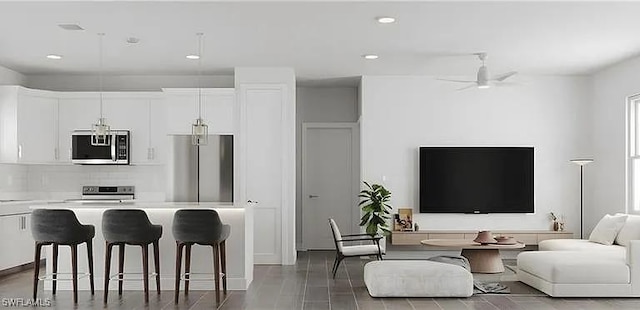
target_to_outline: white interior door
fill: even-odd
[[[357,208],[357,188],[356,149],[354,144],[355,124],[332,124],[321,125],[305,124],[303,130],[303,184],[302,213],[303,221],[302,232],[303,246],[308,249],[335,249],[334,242],[328,222],[328,218],[333,218],[340,228],[343,234],[352,233],[358,219],[354,218],[354,208]],[[360,214],[356,210],[355,214]]]
[[[278,89],[258,89],[246,91],[246,159],[246,188],[248,200],[257,201],[254,207],[254,263],[259,264],[282,264],[282,219],[283,197],[283,166],[282,162],[283,150],[283,126],[282,119],[283,92]]]

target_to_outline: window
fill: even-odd
[[[640,214],[640,95],[636,95],[628,98],[628,139],[627,148],[628,152],[627,169],[627,193],[628,197],[627,204],[628,205],[627,210],[630,213],[636,213]]]

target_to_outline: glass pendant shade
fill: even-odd
[[[208,142],[208,127],[204,122],[202,118],[198,118],[194,124],[192,124],[192,144],[195,145],[206,145]]]
[[[110,126],[106,123],[105,118],[99,118],[97,123],[92,125],[91,136],[91,144],[95,146],[109,146],[111,142],[110,138],[111,134],[110,130]]]

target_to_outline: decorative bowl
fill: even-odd
[[[517,244],[517,240],[514,239],[516,238],[509,236],[497,236],[499,237],[495,237],[495,239],[497,242],[497,244],[504,245],[512,245]]]

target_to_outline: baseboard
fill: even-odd
[[[1,278],[17,273],[28,270],[32,270],[34,267],[34,262],[30,262],[25,264],[10,268],[2,270],[0,270],[0,278]],[[41,268],[45,267],[45,259],[42,259],[40,263]]]

